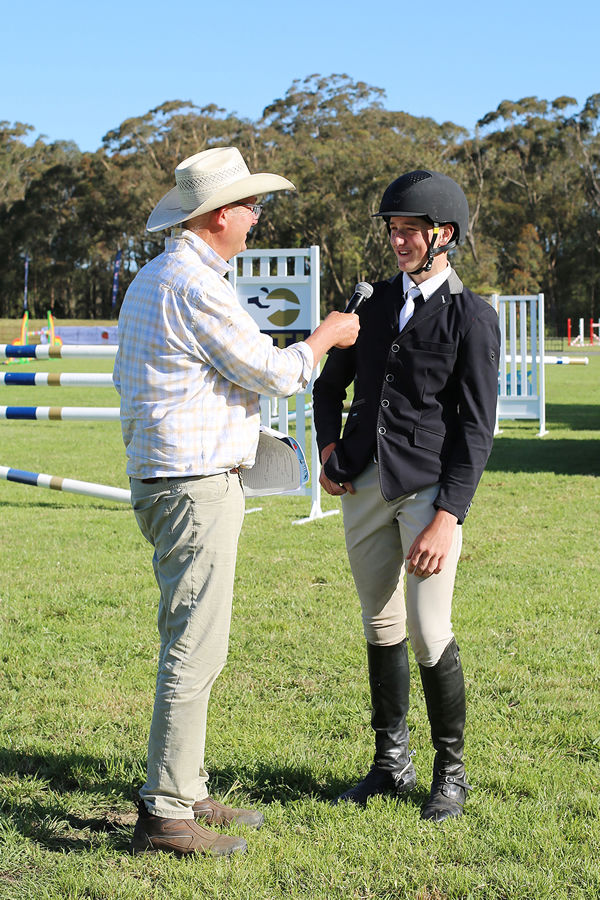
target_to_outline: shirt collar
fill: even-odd
[[[195,233],[186,229],[173,229],[170,236],[165,239],[165,251],[172,251],[181,247],[181,244],[186,244],[198,254],[202,262],[215,270],[220,276],[224,277],[228,272],[233,271],[233,266],[223,259],[214,249]]]
[[[449,277],[452,270],[449,263],[442,272],[436,274],[417,285],[413,281],[408,273],[403,273],[403,291],[405,295],[410,288],[417,288],[422,294],[424,301],[427,301],[432,295]]]

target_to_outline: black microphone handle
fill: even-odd
[[[344,313],[355,313],[364,301],[373,295],[373,286],[366,282],[360,282],[356,284],[354,292],[347,304],[344,310]]]
[[[346,313],[355,313],[367,297],[363,293],[359,291],[355,291],[348,302],[343,312]]]

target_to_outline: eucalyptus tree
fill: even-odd
[[[211,147],[231,144],[252,149],[254,142],[254,128],[251,123],[230,114],[213,104],[199,107],[189,101],[173,100],[164,103],[141,116],[128,119],[104,136],[100,165],[104,167],[106,184],[113,201],[107,214],[111,229],[120,235],[126,258],[126,263],[133,271],[162,249],[164,235],[149,235],[144,231],[147,218],[158,199],[174,185],[174,168],[185,157]]]
[[[390,259],[385,228],[370,216],[378,209],[381,196],[389,181],[408,170],[420,167],[453,168],[452,149],[462,130],[448,122],[439,126],[431,120],[414,117],[402,112],[391,112],[383,108],[384,91],[342,75],[315,76],[294,81],[284,97],[275,101],[266,108],[259,124],[264,148],[263,162],[274,166],[296,183],[298,194],[282,194],[275,199],[258,226],[256,239],[266,245],[291,246],[320,245],[322,258],[322,294],[324,311],[341,305],[357,280],[374,279],[389,274]]]
[[[29,299],[31,307],[35,312],[36,303],[45,312],[49,286],[49,265],[55,273],[62,265],[62,254],[50,250],[55,235],[56,217],[62,216],[65,205],[69,206],[70,178],[66,175],[78,162],[81,155],[76,145],[69,141],[59,141],[47,144],[41,135],[28,143],[34,130],[29,124],[1,122],[0,127],[0,312],[2,316],[18,315],[23,305],[25,259],[29,259]],[[57,191],[47,190],[41,186],[51,170],[61,171],[66,180]]]
[[[119,299],[138,268],[162,249],[163,236],[145,232],[146,218],[159,197],[174,185],[173,170],[182,158],[212,146],[238,145],[252,171],[276,171],[294,180],[299,192],[274,194],[252,237],[254,245],[273,247],[321,246],[323,311],[342,306],[356,281],[386,277],[394,270],[384,225],[372,216],[389,181],[410,169],[434,168],[454,177],[467,192],[471,214],[466,242],[453,256],[463,280],[481,293],[545,291],[548,319],[561,331],[567,316],[590,315],[597,318],[600,283],[600,94],[591,95],[579,110],[573,98],[507,100],[479,120],[473,135],[449,121],[441,123],[384,108],[385,91],[344,75],[314,76],[294,81],[285,95],[269,104],[258,122],[243,119],[212,104],[201,106],[182,100],[169,101],[108,131],[96,153],[81,153],[72,142],[48,143],[27,124],[0,122],[0,315],[17,315],[22,305],[24,257],[30,256],[30,297],[39,315],[52,307],[57,315],[106,316],[117,313],[111,307],[113,261],[118,248],[124,254]]]
[[[568,272],[572,267],[574,253],[584,265],[594,257],[593,247],[582,251],[588,240],[590,217],[593,213],[594,176],[597,171],[597,148],[594,133],[598,117],[597,104],[588,103],[581,113],[572,113],[577,101],[569,97],[560,97],[551,102],[530,97],[514,102],[506,100],[479,121],[475,136],[462,144],[456,156],[462,164],[475,200],[470,242],[476,261],[481,247],[488,253],[488,273],[496,282],[496,290],[519,293],[545,291],[548,321],[560,330],[569,305],[575,300]],[[580,272],[580,284],[587,281],[590,272]],[[587,152],[588,172],[584,166]]]

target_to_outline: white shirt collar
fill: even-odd
[[[452,270],[449,263],[442,272],[436,274],[417,285],[413,281],[407,273],[403,273],[403,291],[405,295],[412,288],[417,288],[423,296],[424,301],[427,301],[432,295],[449,277]]]
[[[233,270],[233,266],[227,261],[222,258],[214,249],[195,233],[185,228],[174,228],[165,242],[165,247],[175,247],[177,241],[184,241],[194,249],[201,258],[202,262],[214,269],[219,275],[224,276],[229,272]]]

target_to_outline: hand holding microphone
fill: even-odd
[[[324,354],[334,346],[339,349],[344,349],[353,345],[357,338],[360,327],[358,316],[345,314],[355,314],[362,303],[372,295],[373,287],[365,282],[360,282],[355,286],[355,291],[346,306],[343,312],[335,311],[331,312],[306,341],[312,349],[315,366]]]
[[[373,287],[367,282],[360,282],[355,285],[355,290],[342,313],[335,312],[331,313],[329,317],[340,317],[343,321],[347,314],[356,314],[362,303],[372,295],[373,291]],[[349,340],[346,336],[334,344],[338,349],[342,349],[352,345],[356,339],[360,325],[357,318],[353,338]]]

